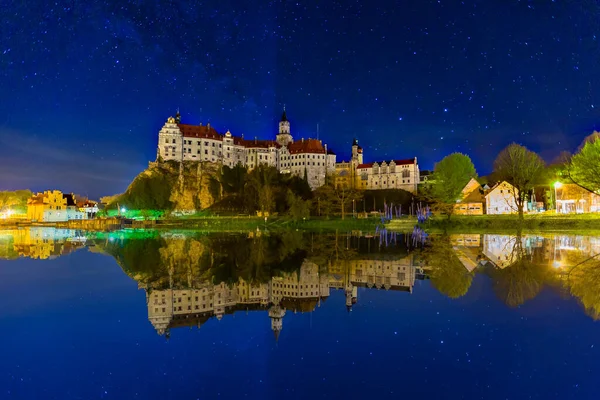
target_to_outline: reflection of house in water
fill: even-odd
[[[515,242],[517,240],[515,236],[490,234],[485,234],[483,237],[483,254],[495,265],[499,268],[504,268],[514,263],[516,259],[514,252]]]
[[[45,259],[52,258],[70,253],[85,246],[86,239],[80,235],[78,231],[65,229],[59,229],[47,227],[30,227],[32,228],[10,230],[10,234],[13,238],[13,247],[15,252],[21,257],[26,257],[36,259]]]
[[[304,261],[299,271],[271,278],[267,283],[251,284],[242,280],[230,286],[225,283],[215,284],[203,282],[186,289],[147,290],[148,318],[159,334],[169,334],[170,329],[182,326],[200,326],[213,316],[220,320],[224,314],[232,314],[238,311],[267,310],[271,321],[271,326],[277,339],[283,327],[283,318],[287,312],[311,312],[330,295],[330,288],[345,290],[348,310],[357,301],[358,287],[364,287],[412,292],[417,268],[413,263],[413,255],[399,259],[389,255],[374,259],[345,260],[334,262],[330,265],[329,273],[320,273],[318,265],[308,260]]]

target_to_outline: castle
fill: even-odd
[[[175,118],[169,117],[159,133],[159,142],[156,156],[164,160],[187,161],[201,161],[216,162],[232,167],[238,164],[245,166],[250,170],[262,164],[277,168],[282,173],[287,173],[306,178],[311,188],[314,189],[324,184],[326,175],[335,173],[336,155],[320,140],[308,138],[294,141],[290,128],[290,124],[284,108],[279,127],[279,131],[275,140],[259,140],[255,138],[251,140],[232,135],[230,131],[220,135],[210,124],[204,125],[190,125],[181,123],[181,117],[178,110]]]
[[[325,184],[326,176],[335,176],[335,183],[338,188],[342,187],[363,190],[402,189],[416,194],[419,178],[418,158],[368,163],[363,163],[363,151],[355,138],[352,145],[352,159],[348,162],[336,163],[336,154],[319,140],[310,138],[294,141],[290,128],[290,123],[284,108],[275,140],[246,139],[242,136],[235,136],[229,131],[222,135],[209,125],[194,125],[182,124],[179,110],[174,118],[170,116],[159,133],[157,159],[181,161],[201,161],[218,163],[231,167],[240,164],[251,170],[262,164],[274,167],[282,173],[305,177],[313,190]]]
[[[367,163],[363,162],[363,149],[358,144],[358,140],[354,139],[352,146],[352,157],[350,161],[337,163],[335,164],[336,176],[335,182],[337,187],[341,187],[365,190],[400,189],[413,193],[417,193],[417,186],[420,180],[420,173],[417,158]]]

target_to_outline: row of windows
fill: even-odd
[[[212,142],[212,144],[207,141],[205,141],[203,145],[208,147],[212,145],[212,147],[217,147],[216,144],[217,143]],[[190,140],[185,140],[184,138],[183,144],[186,145],[192,145],[194,141]],[[172,139],[171,143],[175,144],[177,142],[176,139]],[[170,143],[168,138],[165,138],[165,143]],[[201,141],[198,140],[197,143],[198,147],[199,146],[201,145]],[[218,143],[218,147],[220,148],[222,147],[222,143]]]

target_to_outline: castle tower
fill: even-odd
[[[175,122],[178,124],[182,123],[181,122],[181,116],[178,108],[177,111],[175,118]]]
[[[282,329],[282,320],[285,315],[285,309],[278,305],[274,305],[270,307],[268,312],[271,319],[271,327],[273,331],[276,341],[278,340],[280,333]]]
[[[352,160],[353,164],[355,164],[354,168],[359,165],[364,163],[363,162],[363,148],[358,145],[358,141],[355,137],[353,140],[352,149]]]
[[[281,120],[279,123],[279,132],[276,137],[276,141],[282,146],[286,146],[288,144],[293,142],[293,138],[290,132],[290,124],[287,118],[285,107],[284,108]]]

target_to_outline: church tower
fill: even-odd
[[[282,117],[279,123],[279,132],[276,137],[276,141],[282,146],[287,146],[288,144],[293,142],[293,138],[290,132],[290,124],[287,118],[285,107],[284,106]]]

